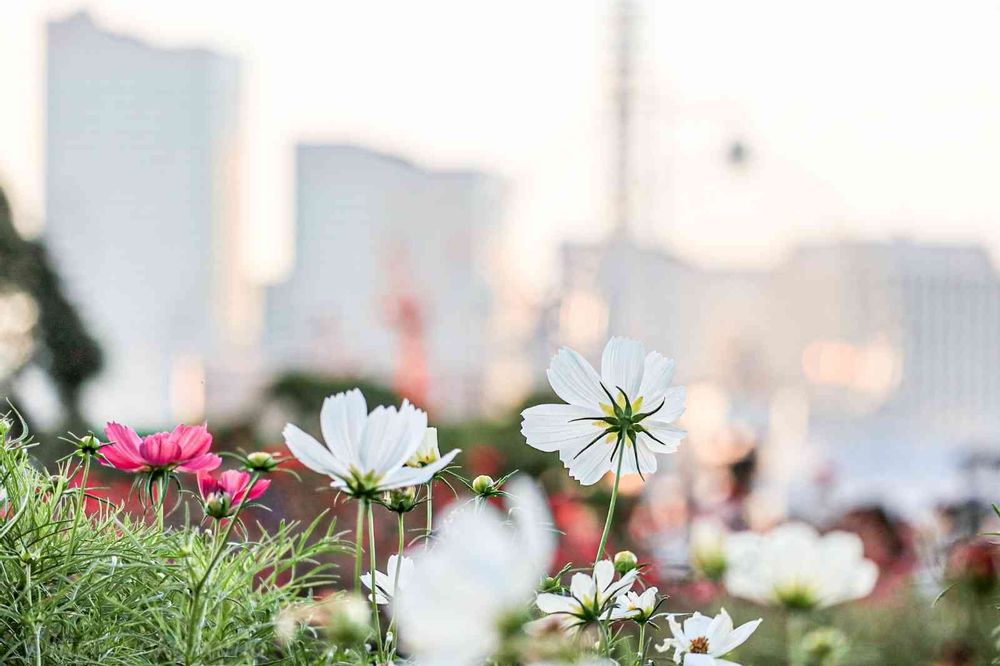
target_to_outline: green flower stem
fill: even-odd
[[[638,654],[639,658],[639,666],[643,666],[645,663],[646,650],[647,648],[645,635],[646,631],[647,622],[640,622]]]
[[[91,461],[91,455],[87,454],[84,459],[83,469],[79,494],[76,504],[74,520],[70,535],[69,554],[71,555],[75,552],[76,538],[77,531],[84,511],[84,506]]]
[[[380,660],[384,653],[384,648],[382,638],[379,615],[378,606],[376,602],[375,587],[375,573],[377,569],[375,546],[375,536],[374,515],[371,501],[366,499],[365,504],[367,508],[369,543],[369,554],[370,572],[372,585],[371,594],[371,599],[378,649],[378,655]]]
[[[191,664],[196,663],[194,658],[197,646],[200,642],[201,628],[204,618],[204,607],[201,603],[201,594],[215,567],[225,549],[242,509],[248,502],[247,498],[261,476],[256,471],[251,477],[242,501],[237,505],[219,542],[206,568],[204,573],[192,589],[191,604],[191,618],[188,633],[187,648],[185,652],[185,664]]]
[[[785,623],[787,658],[789,666],[797,666],[799,662],[798,657],[798,646],[801,641],[805,631],[806,617],[800,612],[790,610],[786,612]]]
[[[361,593],[361,572],[363,552],[363,546],[364,526],[366,507],[366,502],[362,500],[357,501],[358,506],[356,524],[355,553],[354,582],[354,589],[356,593]]]
[[[619,484],[621,475],[622,463],[625,454],[623,442],[620,446],[619,456],[610,503],[606,520],[599,547],[595,559],[595,564],[602,559],[605,549],[613,520],[614,512],[619,489]]]
[[[160,532],[163,532],[164,528],[164,516],[165,498],[168,481],[167,476],[162,476],[157,482],[158,489],[157,494],[157,526]]]
[[[426,518],[425,541],[425,549],[429,548],[431,536],[433,528],[433,489],[434,479],[433,476],[427,484],[426,505]]]
[[[394,574],[393,593],[393,598],[399,592],[399,579],[405,545],[405,521],[403,513],[398,513],[398,532],[399,538],[398,545],[396,569]],[[392,610],[392,616],[390,621],[389,632],[394,632],[396,623],[395,609],[393,605]],[[395,639],[392,645],[396,645]]]

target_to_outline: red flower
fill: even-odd
[[[131,428],[110,421],[104,430],[110,443],[100,449],[103,464],[128,472],[176,471],[187,472],[198,472],[214,470],[221,464],[221,457],[208,452],[213,438],[204,425],[198,426],[179,425],[171,432],[161,432],[142,438]]]
[[[260,479],[250,488],[250,473],[234,470],[224,471],[217,479],[207,472],[198,472],[197,477],[198,487],[206,512],[214,518],[226,518],[233,514],[234,510],[245,500],[252,501],[262,496],[272,482],[267,479]]]

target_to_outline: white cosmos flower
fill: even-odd
[[[552,559],[555,542],[546,500],[531,481],[517,479],[509,485],[509,518],[488,503],[476,509],[466,506],[452,510],[447,516],[433,548],[416,554],[408,586],[400,589],[393,603],[403,647],[417,666],[479,666],[494,653],[500,644],[504,622],[524,611]]]
[[[375,589],[372,593],[377,604],[382,605],[387,604],[397,594],[396,586],[397,566],[399,567],[398,576],[399,589],[405,588],[411,579],[414,566],[411,558],[403,556],[401,562],[398,555],[391,555],[388,559],[386,573],[375,571],[374,578]],[[372,572],[367,572],[361,576],[361,581],[367,589],[372,590]]]
[[[615,620],[624,619],[631,619],[641,623],[649,620],[655,612],[659,602],[657,598],[658,587],[650,587],[641,593],[630,591],[618,597],[616,601],[616,605],[611,612],[611,619]]]
[[[797,610],[811,610],[865,597],[872,592],[878,577],[878,568],[873,562],[864,558],[862,541],[857,535],[837,530],[821,536],[814,528],[803,523],[791,522],[777,527],[766,534],[747,532],[731,534],[727,539],[727,567],[724,581],[728,592],[734,596],[765,604],[774,604]]]
[[[459,451],[453,450],[433,463],[419,468],[409,468],[406,464],[422,444],[427,427],[427,414],[404,400],[401,408],[378,406],[369,415],[365,400],[360,390],[353,390],[328,397],[324,402],[321,413],[321,426],[325,446],[293,424],[286,425],[283,434],[290,451],[306,466],[333,479],[332,486],[356,497],[371,497],[383,491],[426,483],[438,472],[449,464]]]
[[[723,607],[718,615],[712,618],[695,613],[681,624],[677,622],[673,615],[668,616],[668,621],[673,637],[656,646],[656,651],[665,652],[674,648],[674,662],[686,666],[740,666],[739,664],[720,658],[745,642],[761,623],[761,619],[746,623],[735,629],[731,618]]]
[[[633,569],[615,581],[615,569],[611,560],[602,560],[596,563],[592,575],[580,572],[573,575],[568,596],[551,593],[540,593],[536,599],[536,606],[547,615],[559,615],[565,629],[577,629],[595,621],[612,618],[612,607],[621,596],[629,592],[637,577],[638,569]]]
[[[674,453],[686,433],[672,424],[684,411],[685,391],[683,387],[670,387],[676,363],[654,351],[646,354],[641,342],[615,336],[609,340],[603,351],[600,376],[579,353],[563,347],[552,359],[547,375],[554,392],[568,404],[549,404],[524,409],[521,431],[529,445],[542,451],[558,452],[570,475],[585,485],[596,483],[606,472],[617,470],[618,458],[623,455],[622,473],[651,473],[657,470],[656,454]]]

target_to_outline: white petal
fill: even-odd
[[[643,400],[642,411],[655,412],[649,416],[647,420],[663,423],[671,423],[679,418],[685,410],[686,388],[682,386],[666,388],[659,399],[652,401]],[[644,419],[643,424],[647,423]]]
[[[379,406],[369,415],[362,437],[360,457],[365,471],[382,475],[394,471],[406,463],[420,445],[427,426],[427,414],[413,406],[405,400],[400,408]]]
[[[601,379],[592,366],[579,354],[570,348],[564,347],[552,358],[547,374],[550,384],[557,395],[569,404],[586,407],[599,408],[600,403],[608,401],[600,386]]]
[[[525,409],[522,413],[523,420],[521,431],[529,445],[539,450],[551,452],[570,447],[581,447],[600,433],[602,429],[601,424],[589,420],[573,421],[577,419],[604,415],[593,409],[571,405],[553,404],[546,404]]]
[[[713,619],[703,615],[701,613],[695,612],[692,616],[686,619],[683,624],[683,630],[685,635],[690,640],[702,636],[706,636]]]
[[[717,666],[718,660],[713,656],[706,654],[702,654],[686,653],[684,657],[683,666]]]
[[[434,475],[449,465],[461,449],[454,449],[434,463],[420,468],[402,467],[397,467],[394,471],[387,474],[379,485],[379,489],[386,490],[424,484],[429,482]]]
[[[722,608],[719,614],[713,618],[705,634],[708,641],[709,653],[719,657],[729,650],[723,651],[714,646],[720,645],[724,645],[726,640],[733,631],[733,625],[730,615]]]
[[[595,584],[598,590],[603,596],[606,591],[612,584],[615,574],[614,565],[611,560],[604,559],[595,564],[593,572],[593,576]]]
[[[353,466],[360,467],[360,459],[358,455],[358,448],[360,444],[360,436],[367,419],[367,415],[365,399],[358,388],[350,391],[336,394],[325,399],[321,411],[321,430],[327,446],[343,463],[347,467]]]
[[[635,400],[640,396],[638,392],[642,381],[645,363],[645,351],[642,344],[634,340],[621,337],[613,337],[607,342],[602,356],[601,371],[601,377],[607,390],[613,394],[615,398],[619,400],[618,388],[623,389],[630,400]]]
[[[542,612],[547,614],[564,613],[573,613],[579,611],[579,605],[574,598],[550,593],[544,593],[538,595],[536,599],[536,605]]]
[[[314,438],[293,424],[287,424],[283,431],[284,440],[292,454],[307,467],[321,474],[333,476],[341,476],[346,474],[347,470],[337,460],[331,452]]]
[[[595,598],[597,591],[597,587],[593,577],[581,572],[573,575],[571,579],[570,590],[572,596],[581,601]]]
[[[612,470],[611,454],[615,444],[601,440],[584,450],[584,444],[574,449],[561,449],[560,458],[569,471],[569,475],[584,485],[591,485],[599,481],[607,472]]]
[[[645,356],[643,376],[638,395],[643,397],[644,409],[650,410],[655,408],[659,405],[671,383],[675,370],[676,364],[674,360],[666,358],[654,350]]]
[[[742,624],[734,630],[717,650],[710,645],[713,653],[722,656],[733,650],[744,643],[756,630],[762,622],[762,618]]]

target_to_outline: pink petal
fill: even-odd
[[[235,498],[245,489],[250,477],[249,473],[236,470],[227,470],[220,475],[219,480],[219,486],[225,491]]]
[[[122,446],[118,445],[108,445],[100,449],[101,460],[102,464],[116,468],[122,471],[131,472],[139,471],[146,467],[145,463],[134,454]]]
[[[260,479],[251,489],[247,497],[247,501],[252,501],[262,496],[271,484],[271,479]]]
[[[182,459],[187,459],[194,458],[208,452],[213,440],[212,436],[204,425],[196,426],[190,426],[182,424],[176,427],[171,434],[171,439],[179,445]]]
[[[160,468],[172,465],[180,460],[180,446],[172,440],[169,433],[157,433],[144,439],[139,448],[139,454],[152,467]]]
[[[178,471],[185,472],[210,471],[219,467],[222,461],[221,457],[215,454],[207,453],[187,461],[176,468]]]
[[[142,440],[132,428],[122,425],[116,422],[107,422],[105,429],[105,433],[110,443],[119,445],[121,447],[137,450]]]
[[[197,481],[199,492],[202,498],[206,498],[210,494],[218,489],[218,484],[209,472],[199,472],[197,475]]]

